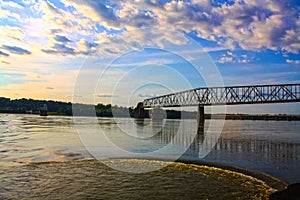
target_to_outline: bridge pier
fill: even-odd
[[[199,104],[198,105],[197,120],[197,133],[199,134],[203,134],[204,132],[204,125],[205,119],[204,106]]]
[[[137,105],[137,106],[134,110],[134,118],[139,120],[143,120],[145,117],[145,111],[143,105],[142,101],[141,103],[140,101]]]
[[[134,120],[137,125],[142,126],[144,125],[145,111],[143,107],[143,103],[141,102],[139,102],[134,110],[133,116],[135,120]]]

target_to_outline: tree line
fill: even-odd
[[[73,116],[73,105],[76,105],[77,110],[75,115],[91,116],[91,113],[99,117],[134,117],[134,107],[128,107],[130,108],[115,105],[113,106],[110,104],[105,105],[100,103],[96,105],[78,104],[73,104],[70,102],[65,102],[49,100],[44,100],[24,99],[26,98],[12,100],[4,97],[0,97],[0,113],[14,113],[27,114],[25,113],[39,114],[40,109],[45,103],[47,106],[49,115],[58,115]],[[300,115],[287,115],[283,114],[271,115],[265,114],[261,115],[255,114],[226,114],[226,119],[235,120],[290,120],[294,121],[295,120],[300,121]],[[166,110],[167,118],[172,119],[181,119],[181,117],[191,119],[196,119],[196,112],[181,111],[173,110]],[[207,119],[223,119],[225,115],[221,114],[213,114],[215,115],[206,114],[205,117]],[[149,110],[145,110],[145,117],[149,119]]]
[[[17,113],[24,114],[26,113],[39,114],[40,109],[45,103],[47,106],[49,115],[61,115],[72,116],[72,102],[65,102],[48,100],[44,100],[24,99],[26,98],[12,100],[4,97],[0,97],[0,113]],[[92,106],[94,107],[97,116],[108,117],[112,117],[114,113],[122,113],[129,112],[130,114],[133,112],[133,108],[128,108],[116,106],[112,106],[111,104],[106,105],[102,104],[92,105],[83,104],[74,104],[81,109],[78,113],[84,115],[90,113],[85,111],[90,110]]]
[[[27,114],[25,113],[39,114],[40,109],[45,103],[47,106],[49,115],[60,115],[73,116],[73,108],[71,102],[65,102],[48,100],[44,100],[24,99],[26,98],[12,100],[4,97],[0,97],[0,113],[12,113]],[[77,108],[76,115],[89,116],[96,111],[96,116],[103,117],[134,117],[134,107],[124,107],[115,105],[113,106],[110,104],[105,105],[100,103],[96,105],[78,104],[72,104]],[[180,119],[181,117],[181,111],[169,110],[165,112],[167,112],[167,118]],[[195,117],[195,113],[190,112],[186,112],[187,115],[190,114],[192,119]],[[149,111],[146,110],[145,117],[149,117]]]

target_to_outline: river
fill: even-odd
[[[145,120],[144,124],[138,126],[130,125],[128,119],[98,118],[96,120],[105,136],[114,145],[110,146],[92,135],[85,138],[91,131],[90,118],[83,118],[74,122],[74,117],[54,116],[43,117],[31,115],[0,114],[0,199],[29,198],[33,199],[46,198],[52,199],[83,198],[114,199],[140,199],[144,197],[166,199],[237,199],[263,199],[276,189],[259,179],[242,173],[214,167],[211,165],[233,167],[272,176],[288,183],[300,182],[300,121],[253,121],[231,120],[225,121],[221,134],[209,134],[210,128],[214,129],[214,124],[219,124],[218,120],[205,120],[205,134],[195,134],[195,120],[165,120],[163,125],[159,128],[152,126],[157,132],[150,136],[145,135],[145,130],[151,126],[150,120]],[[203,163],[208,165],[201,165],[167,162],[177,158],[183,161]],[[203,146],[211,147],[205,155],[201,153]],[[91,148],[90,144],[98,144],[97,148]],[[163,150],[169,143],[171,147]],[[119,153],[120,149],[128,153]],[[123,134],[129,130],[130,134]],[[131,127],[140,127],[135,130]]]

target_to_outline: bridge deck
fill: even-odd
[[[192,106],[201,105],[205,106],[218,105],[250,104],[273,103],[300,102],[300,84],[283,84],[279,85],[265,85],[243,86],[216,87],[198,88],[175,93],[164,95],[143,100],[143,108],[149,108],[157,106],[166,107]]]

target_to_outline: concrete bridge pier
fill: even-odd
[[[137,106],[134,110],[134,118],[139,120],[143,120],[145,117],[145,111],[143,105],[142,101],[141,103],[140,101],[137,105]]]
[[[197,119],[197,133],[199,134],[203,134],[204,132],[204,125],[205,119],[204,106],[199,104],[198,106]]]
[[[141,102],[139,102],[136,107],[135,109],[134,107],[134,112],[133,114],[134,120],[137,125],[142,126],[144,125],[145,111],[143,107],[143,103]]]

